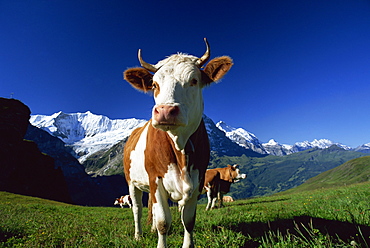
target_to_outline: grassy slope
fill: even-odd
[[[198,207],[197,221],[194,235],[196,247],[353,247],[349,244],[352,240],[364,247],[370,247],[370,213],[368,202],[370,195],[370,183],[363,183],[334,189],[322,189],[314,191],[241,200],[229,204],[224,208],[206,212],[202,203]],[[133,240],[133,217],[130,209],[89,207],[76,206],[24,196],[0,192],[0,247],[12,247],[16,246],[37,247],[156,247],[157,234],[150,233],[150,226],[144,224],[144,237],[139,241]],[[180,247],[182,242],[182,225],[176,207],[172,207],[173,222],[168,240],[170,247]],[[143,223],[147,215],[146,209],[144,209]],[[337,234],[342,241],[337,241]]]
[[[356,183],[366,182],[370,180],[370,156],[366,156],[354,159],[353,159],[343,164],[328,171],[322,173],[312,178],[311,178],[301,185],[295,188],[282,192],[282,194],[287,194],[287,193],[307,191],[315,189],[326,188],[330,188],[334,187],[350,185]]]
[[[300,185],[310,178],[314,177],[323,172],[339,166],[349,160],[367,155],[366,154],[350,151],[346,151],[335,146],[323,150],[315,148],[281,157],[277,156],[268,156],[261,158],[252,158],[244,156],[238,157],[230,157],[226,156],[220,157],[216,156],[212,156],[210,168],[219,167],[223,167],[228,164],[239,164],[241,171],[248,174],[248,178],[232,185],[232,190],[230,194],[237,199],[245,198],[253,196],[260,196],[272,194],[296,187]]]

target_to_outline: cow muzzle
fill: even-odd
[[[163,105],[158,105],[153,108],[153,112],[152,116],[153,120],[153,126],[164,130],[168,130],[176,128],[182,125],[182,124],[179,120],[180,110],[179,106],[175,106],[162,104]]]

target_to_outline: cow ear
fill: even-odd
[[[208,63],[203,71],[204,73],[202,76],[203,81],[205,85],[207,85],[213,82],[216,82],[222,79],[223,76],[229,71],[233,64],[232,60],[230,57],[226,56],[222,56],[222,57],[215,58],[213,59]]]
[[[133,87],[141,91],[147,92],[152,90],[152,81],[153,75],[149,72],[146,70],[142,68],[130,68],[132,69],[127,69],[123,74],[125,80],[129,82]]]
[[[236,168],[240,165],[237,164],[234,164],[233,167]]]

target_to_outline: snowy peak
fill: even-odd
[[[225,133],[234,131],[237,128],[234,128],[228,125],[224,122],[223,121],[219,121],[216,125],[221,131],[225,132]]]
[[[320,149],[324,149],[329,147],[335,145],[349,151],[351,148],[342,144],[333,142],[327,139],[315,139],[311,142],[308,141],[298,142],[293,145],[280,144],[272,138],[269,142],[262,144],[255,135],[241,128],[235,128],[230,126],[221,120],[216,126],[222,131],[225,132],[226,136],[234,142],[247,149],[250,149],[261,154],[269,154],[279,156],[283,156],[302,151],[316,147]],[[370,151],[370,142],[368,147],[364,147],[361,149]]]
[[[366,153],[370,153],[370,143],[366,143],[368,144],[364,144],[356,148],[355,151]]]
[[[268,154],[278,156],[282,156],[286,155],[291,154],[290,150],[292,146],[283,144],[279,144],[278,142],[273,139],[270,139],[269,142],[262,144]]]
[[[30,119],[31,124],[46,131],[52,135],[60,139],[74,150],[80,162],[84,162],[88,156],[100,150],[107,150],[122,140],[128,137],[135,128],[143,126],[146,120],[132,119],[117,119],[113,120],[103,115],[97,115],[88,111],[84,113],[70,113],[58,112],[49,116],[45,115],[32,115]],[[242,128],[235,128],[221,121],[216,124],[207,116],[203,115],[210,141],[212,150],[222,154],[235,156],[241,154],[248,154],[251,156],[272,154],[270,155],[282,156],[316,147],[323,149],[335,145],[347,150],[351,149],[350,147],[324,139],[316,139],[311,142],[306,141],[298,142],[293,145],[280,144],[272,138],[269,142],[263,144],[253,133],[249,132]],[[370,143],[357,148],[356,151],[358,151],[370,153]]]
[[[273,139],[270,139],[269,142],[268,142],[262,145],[269,146],[275,146],[280,144]]]
[[[142,125],[146,122],[145,120],[131,119],[122,119],[112,120],[105,116],[101,115],[96,115],[88,111],[84,113],[74,113],[68,114],[61,112],[56,113],[50,116],[42,115],[32,115],[30,119],[31,124],[44,130],[57,137],[73,148],[73,149],[79,156],[79,161],[82,162],[87,158],[87,156],[101,149],[108,149],[123,139],[129,136],[134,129]]]
[[[267,154],[267,152],[264,148],[261,143],[258,139],[254,134],[249,132],[242,128],[234,128],[228,125],[225,122],[221,121],[216,124],[216,128],[217,127],[226,134],[226,136],[234,142],[247,149],[249,149],[261,154]]]
[[[211,146],[211,151],[216,152],[220,155],[236,156],[240,156],[244,154],[248,156],[255,157],[262,156],[257,152],[251,149],[244,149],[247,148],[235,142],[227,135],[232,135],[232,129],[236,132],[242,131],[231,127],[228,127],[226,123],[219,123],[215,124],[212,120],[205,115],[203,115],[203,120],[204,120]],[[222,130],[229,130],[231,133],[226,133]]]
[[[333,145],[337,145],[337,146],[346,150],[350,150],[351,148],[342,144],[338,143],[336,143],[327,139],[318,139],[320,140],[315,139],[311,142],[306,141],[302,142],[298,142],[294,144],[292,148],[292,152],[297,152],[309,149],[316,147],[320,149],[324,149],[328,148]]]

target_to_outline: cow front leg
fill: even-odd
[[[208,187],[206,188],[207,192],[207,196],[208,202],[206,207],[206,211],[210,209],[211,208],[212,200],[212,194],[210,186],[208,189]]]
[[[157,178],[157,189],[152,197],[153,207],[153,225],[155,224],[157,230],[158,236],[158,241],[157,248],[163,248],[167,247],[167,238],[168,232],[170,228],[172,220],[170,209],[168,203],[168,198],[167,193],[164,188],[162,181],[162,178]]]
[[[134,219],[135,227],[135,239],[138,240],[141,238],[142,232],[141,222],[142,212],[142,206],[143,208],[142,199],[142,191],[136,188],[135,186],[131,185],[129,187],[129,191],[132,202],[132,210]]]
[[[182,217],[182,222],[184,226],[184,233],[183,248],[190,248],[194,247],[193,236],[193,231],[195,224],[198,195],[194,192],[193,196],[189,199],[189,200],[182,208],[181,219]]]

